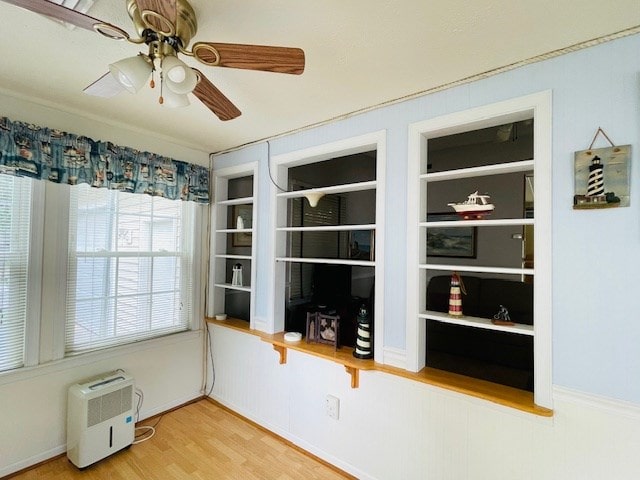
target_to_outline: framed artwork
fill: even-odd
[[[596,209],[618,207],[628,207],[630,203],[630,173],[631,145],[624,145],[574,152],[574,171],[575,181],[574,209]]]
[[[242,228],[251,228],[252,222],[252,205],[234,205],[232,209],[232,221],[235,228],[241,227]],[[232,247],[250,247],[252,244],[252,234],[247,232],[239,232],[237,233],[233,233],[232,238]],[[243,219],[240,222],[239,218]]]
[[[306,323],[306,342],[309,343],[317,341],[316,331],[316,327],[318,318],[318,312],[307,312]]]
[[[477,252],[476,253],[477,241],[476,236],[477,228],[471,227],[447,227],[427,228],[426,242],[427,252],[427,256],[442,257],[471,258],[476,258]],[[463,221],[454,213],[429,213],[427,216],[427,221]]]
[[[339,346],[339,321],[340,317],[337,315],[326,315],[318,312],[317,318],[316,333],[317,333],[316,340],[319,343],[333,345],[336,350]]]
[[[373,261],[374,259],[375,245],[374,247],[375,233],[373,230],[357,230],[349,232],[349,258],[356,260],[364,260]]]

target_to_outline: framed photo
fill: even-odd
[[[318,312],[307,312],[306,321],[306,342],[309,343],[313,342],[313,343],[317,342],[316,328],[318,319]]]
[[[356,260],[364,260],[373,261],[374,259],[375,245],[374,247],[375,233],[373,230],[357,230],[349,232],[349,258]]]
[[[251,228],[252,222],[252,205],[234,205],[232,209],[232,228],[237,228],[240,223],[242,224],[242,228]],[[233,233],[232,238],[232,247],[250,247],[252,244],[252,234],[245,232],[239,232],[237,233]],[[241,222],[238,219],[241,218]]]
[[[339,321],[340,317],[337,315],[326,315],[319,312],[317,316],[316,335],[316,342],[333,345],[336,350],[339,346]]]
[[[471,227],[446,227],[428,228],[426,243],[428,256],[443,257],[469,258],[476,258],[476,248],[477,244],[476,235],[477,228]],[[454,213],[431,213],[427,215],[427,221],[463,221]]]

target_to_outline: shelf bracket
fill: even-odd
[[[305,350],[304,346],[291,346],[292,349],[301,351],[305,353],[317,356],[343,365],[345,369],[346,373],[350,375],[350,384],[352,389],[359,388],[359,375],[361,367],[356,363],[352,361],[351,354],[347,357],[338,355],[333,348],[317,349],[318,345],[314,345],[312,349],[307,345]],[[271,343],[273,348],[279,355],[279,364],[287,364],[287,354],[288,346],[279,342],[277,343],[272,343],[274,340],[272,335],[262,337],[263,340]]]
[[[359,387],[359,369],[351,366],[345,365],[345,369],[348,374],[350,374],[351,378],[351,388],[355,388],[354,389]]]
[[[287,360],[287,348],[283,346],[272,344],[274,350],[278,352],[279,354],[279,364],[286,364]]]

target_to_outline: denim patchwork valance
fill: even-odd
[[[4,173],[69,184],[87,183],[94,187],[100,187],[135,193],[144,193],[174,199],[189,200],[201,203],[209,203],[209,168],[187,163],[154,154],[116,145],[110,142],[96,141],[89,138],[21,122],[15,122],[0,116],[0,173]]]

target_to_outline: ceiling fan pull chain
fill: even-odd
[[[160,72],[160,90],[159,103],[162,105],[164,103],[163,92],[163,88],[164,84],[163,79],[163,74],[164,73]]]

